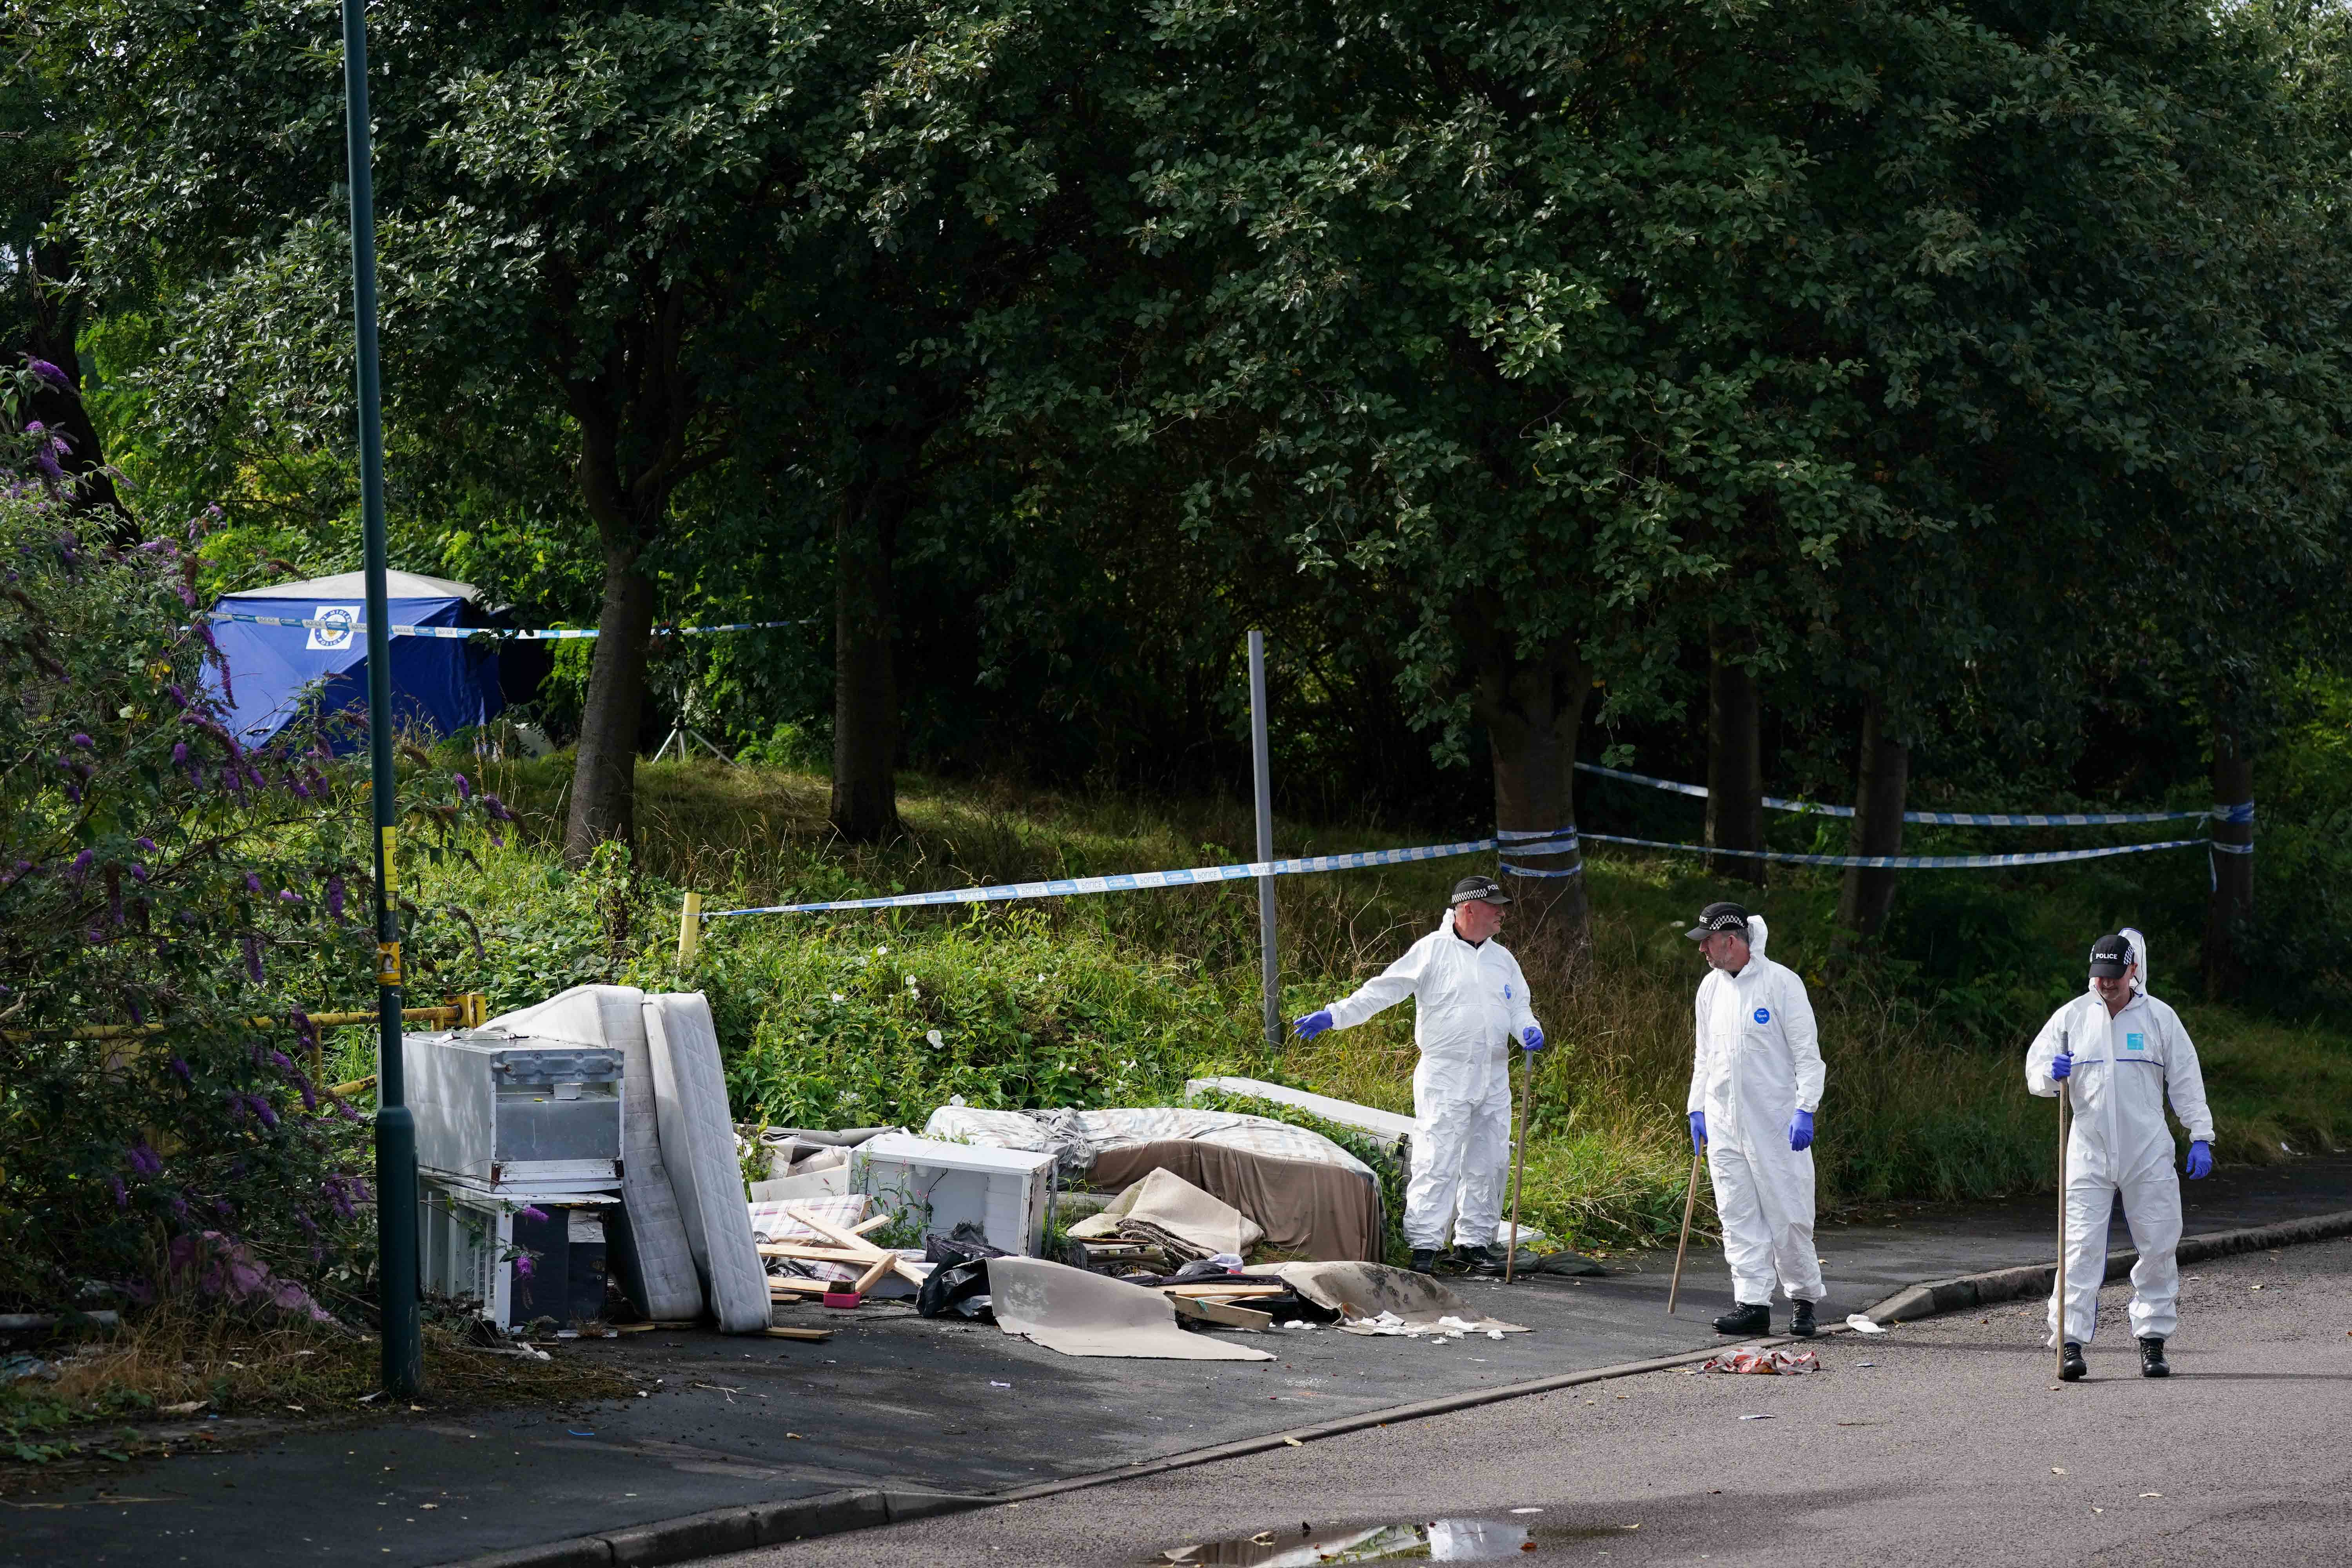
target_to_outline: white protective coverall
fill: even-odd
[[[1336,1028],[1360,1024],[1409,995],[1416,999],[1415,1039],[1421,1054],[1413,1079],[1417,1125],[1402,1230],[1411,1248],[1434,1250],[1444,1247],[1450,1222],[1457,1246],[1485,1247],[1496,1240],[1508,1168],[1511,1120],[1509,1055],[1522,1030],[1536,1024],[1524,975],[1514,956],[1495,939],[1475,945],[1456,935],[1450,909],[1438,927],[1350,996],[1328,1006]]]
[[[1815,1173],[1811,1152],[1790,1150],[1788,1131],[1796,1110],[1817,1111],[1826,1081],[1813,1011],[1801,977],[1765,956],[1769,930],[1761,917],[1748,917],[1749,963],[1736,974],[1714,969],[1700,982],[1696,1001],[1696,1058],[1686,1110],[1706,1113],[1708,1164],[1737,1303],[1769,1305],[1776,1279],[1791,1300],[1820,1301],[1825,1293],[1814,1242]]]
[[[2137,1258],[2128,1317],[2135,1337],[2169,1338],[2176,1329],[2179,1275],[2176,1256],[2183,1220],[2174,1142],[2165,1113],[2166,1095],[2193,1141],[2210,1142],[2215,1134],[2195,1048],[2176,1011],[2147,993],[2147,951],[2142,934],[2126,927],[2121,932],[2137,957],[2139,970],[2131,1001],[2111,1018],[2095,991],[2074,999],[2053,1013],[2029,1048],[2025,1069],[2029,1089],[2036,1095],[2055,1098],[2061,1086],[2049,1073],[2063,1037],[2074,1063],[2069,1079],[2074,1121],[2067,1152],[2065,1341],[2092,1343],[2115,1199],[2120,1194]],[[2060,1305],[2053,1291],[2049,1315],[2053,1346],[2058,1342]]]

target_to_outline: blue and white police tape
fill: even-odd
[[[505,640],[562,640],[599,637],[600,628],[509,628],[417,626],[394,624],[387,628],[388,637],[457,640],[484,637]],[[239,623],[295,628],[321,628],[363,636],[368,628],[362,619],[278,616],[216,611],[207,613],[206,619],[215,623]],[[650,635],[702,635],[816,624],[814,618],[689,626],[655,626]]]
[[[1948,826],[2040,826],[2115,825],[2200,818],[2209,814],[2195,810],[2141,813],[2032,814],[1985,814],[1927,812],[1905,812],[1904,821]],[[1708,787],[1635,773],[1579,761],[1575,768],[1591,773],[1698,798],[1708,796]],[[1847,818],[1853,816],[1854,807],[1825,805],[1769,795],[1762,797],[1763,805],[1780,811]],[[2212,815],[2219,820],[2252,820],[2221,817],[2222,807],[2216,807]]]
[[[1497,837],[1448,844],[1196,868],[973,887],[906,895],[705,911],[704,920],[746,915],[864,910],[992,902],[1213,884],[1266,877],[1355,869],[1454,857],[1497,849]],[[1535,836],[1534,842],[1514,841],[1517,852],[1541,855],[1572,851],[1577,840],[1570,831],[1559,849],[1549,846],[1559,834]]]
[[[1586,833],[1583,837],[1598,842],[1706,855],[1717,855],[1779,862],[1845,868],[1942,869],[2002,868],[2057,863],[2205,846],[2210,840],[2200,838],[2068,850],[1978,855],[1867,857],[1822,855],[1776,851],[1735,849]]]
[[[1507,852],[1526,855],[1556,856],[1576,852],[1580,845],[1576,828],[1543,830],[1497,830],[1498,847]],[[1533,868],[1501,859],[1497,867],[1504,874],[1537,879],[1570,879],[1582,874],[1582,863],[1568,868]]]

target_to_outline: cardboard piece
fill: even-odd
[[[1174,1308],[1160,1292],[1042,1259],[1008,1257],[987,1261],[993,1313],[1003,1330],[1067,1355],[1204,1361],[1259,1361],[1275,1359],[1271,1352],[1189,1331],[1177,1325]]]

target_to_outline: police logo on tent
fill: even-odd
[[[1759,1007],[1754,1011],[1753,1018],[1758,1024],[1768,1024],[1770,1019],[1770,1014],[1769,1008]]]
[[[313,651],[344,651],[351,647],[360,616],[356,606],[340,605],[318,605],[312,618],[318,623],[309,627],[306,649]]]

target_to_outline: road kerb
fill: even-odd
[[[2054,1286],[2055,1260],[2049,1263],[2021,1266],[1915,1284],[1880,1302],[1866,1314],[1878,1321],[1906,1321],[2048,1294]],[[2352,1210],[2267,1225],[2183,1237],[2177,1252],[2179,1263],[2189,1265],[2248,1251],[2352,1236]],[[2126,1276],[2138,1258],[2136,1249],[2120,1249],[2108,1253],[2104,1281],[2112,1282]]]

